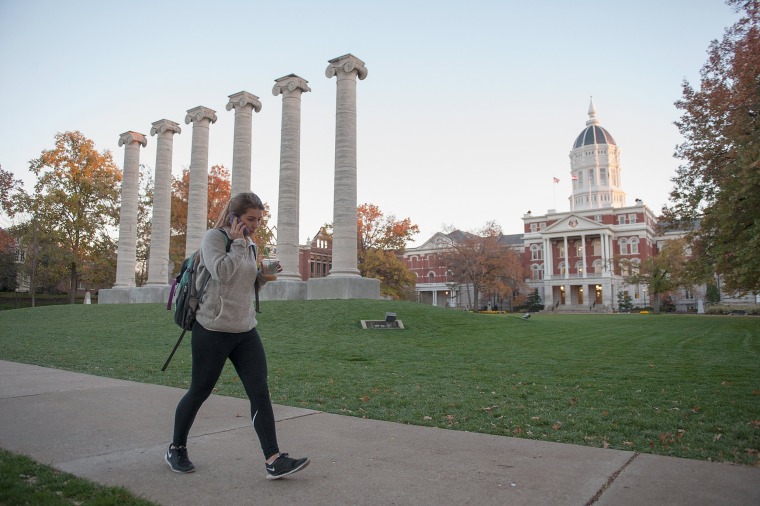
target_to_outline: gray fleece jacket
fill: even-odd
[[[236,239],[231,242],[229,252],[226,251],[226,233],[229,238],[229,228],[220,229],[216,228],[208,230],[204,236],[201,245],[200,267],[196,278],[199,290],[204,289],[201,285],[210,274],[200,305],[196,314],[196,321],[208,330],[235,333],[247,332],[257,325],[254,303],[254,283],[258,276],[260,287],[267,282],[258,271],[256,245],[248,239]]]

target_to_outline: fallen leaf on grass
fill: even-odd
[[[553,423],[552,428],[555,430],[559,430],[561,428],[561,424],[562,423],[558,422],[554,424]]]
[[[369,397],[365,395],[365,396],[359,398],[360,400],[364,402],[368,402],[370,399],[370,397]]]
[[[423,417],[423,420],[430,421],[428,420],[432,420],[432,417],[426,415],[426,416]]]
[[[749,423],[755,428],[760,428],[760,420],[753,420]]]

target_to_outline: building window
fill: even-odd
[[[543,231],[546,227],[546,222],[541,222],[538,227],[539,231]]]
[[[602,221],[602,215],[595,215],[594,220],[596,222],[601,223]]]
[[[581,188],[583,187],[583,171],[578,171],[578,178],[577,183],[578,181],[578,187]]]
[[[605,168],[600,168],[600,184],[603,185],[607,185],[607,169]]]
[[[593,186],[595,183],[595,169],[589,169],[588,173],[589,185],[589,186]]]
[[[534,233],[537,232],[538,226],[537,228],[537,223],[531,223],[530,226],[530,232]]]
[[[687,289],[688,290],[684,290],[684,298],[687,300],[693,300],[694,298],[693,292]]]
[[[543,278],[543,265],[537,264],[532,264],[531,266],[532,280],[542,280]]]
[[[595,260],[593,264],[593,272],[596,274],[600,274],[603,272],[603,268],[601,260]]]
[[[582,241],[575,241],[574,246],[575,251],[577,257],[581,257],[583,254],[583,246]]]
[[[628,222],[631,223],[637,223],[637,215],[635,214],[629,214],[628,217]]]
[[[566,272],[566,267],[564,262],[560,262],[558,266],[558,270],[560,275],[564,275]]]
[[[618,215],[618,224],[621,225],[625,224],[626,222],[626,216],[624,215]]]
[[[531,254],[531,260],[542,260],[543,258],[543,245],[538,244],[534,244],[530,246]]]
[[[22,249],[17,249],[16,254],[16,263],[24,263],[25,261],[25,251]]]
[[[630,247],[630,254],[638,254],[639,252],[639,239],[634,237],[630,239],[629,243]]]
[[[558,247],[558,257],[564,257],[565,255],[565,253],[564,242],[559,242],[557,243]]]
[[[584,267],[582,261],[578,261],[575,265],[576,273],[577,271],[578,275],[582,275],[584,271]]]
[[[623,255],[628,255],[628,243],[627,239],[621,239],[619,240],[619,244],[620,254]]]
[[[593,255],[596,256],[601,256],[601,240],[599,239],[594,239],[592,242],[593,251]]]

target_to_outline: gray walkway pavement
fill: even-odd
[[[162,458],[171,438],[174,406],[185,391],[181,389],[110,379],[0,360],[0,446],[76,475],[109,485],[122,485],[139,495],[163,505],[268,504],[349,505],[589,505],[760,505],[760,469],[620,451],[389,423],[275,405],[280,449],[296,456],[308,455],[313,461],[306,470],[283,480],[266,481],[263,460],[249,418],[246,400],[213,396],[204,404],[192,430],[188,447],[197,472],[186,475],[172,473]]]

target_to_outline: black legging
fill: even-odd
[[[227,333],[207,330],[196,321],[192,330],[192,374],[190,388],[180,401],[176,409],[173,442],[174,446],[185,446],[189,431],[202,404],[210,395],[221,374],[227,358],[232,362],[250,400],[252,423],[259,439],[266,460],[279,452],[276,436],[275,421],[267,383],[267,367],[264,349],[256,328],[244,333]]]

